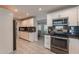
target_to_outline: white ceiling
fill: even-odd
[[[18,11],[14,16],[14,17],[19,19],[22,18],[28,17],[31,16],[35,16],[39,19],[38,20],[42,19],[46,19],[46,14],[51,11],[57,10],[63,8],[72,7],[68,5],[16,5],[14,7],[19,10]],[[38,8],[42,8],[42,11],[38,11]],[[29,15],[27,16],[27,13],[29,13]]]

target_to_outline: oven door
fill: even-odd
[[[68,41],[66,39],[56,38],[52,38],[51,41],[51,51],[52,49],[55,53],[56,50],[56,53],[68,53]]]
[[[67,40],[56,38],[53,40],[53,45],[54,45],[61,48],[67,49]]]

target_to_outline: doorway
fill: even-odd
[[[47,24],[46,20],[39,20],[38,23],[38,40],[43,47],[44,47],[44,37],[47,33]]]

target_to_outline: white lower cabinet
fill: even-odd
[[[69,38],[69,54],[79,54],[79,39]]]
[[[44,38],[45,36],[44,43],[44,47],[50,49],[51,41],[50,35],[45,35]]]
[[[34,42],[35,37],[35,33],[27,33],[29,34],[28,37],[29,35],[28,39],[30,42]]]

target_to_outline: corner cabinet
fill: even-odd
[[[50,35],[45,35],[44,38],[44,47],[48,49],[50,49],[51,41]]]
[[[79,39],[71,38],[69,38],[69,54],[79,54]]]

